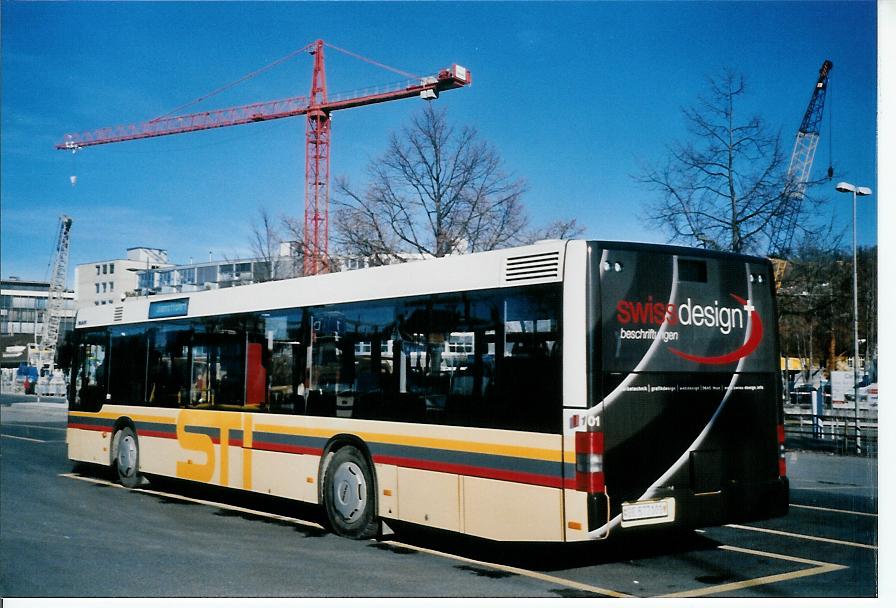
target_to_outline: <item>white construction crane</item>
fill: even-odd
[[[64,303],[64,297],[69,256],[70,232],[72,224],[72,218],[63,214],[60,218],[58,233],[50,271],[49,294],[40,341],[37,346],[37,356],[32,359],[41,372],[46,366],[52,374],[55,370],[55,360],[61,320]],[[43,377],[38,381],[43,380],[49,383],[49,378]]]

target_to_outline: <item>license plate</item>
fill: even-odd
[[[627,523],[631,525],[666,522],[674,520],[674,504],[673,499],[669,498],[658,501],[650,501],[622,504],[622,514],[623,526]]]

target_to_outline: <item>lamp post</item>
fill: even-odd
[[[855,433],[856,453],[861,453],[860,440],[859,416],[858,381],[858,317],[857,272],[856,201],[858,196],[867,196],[872,194],[871,188],[858,186],[845,182],[839,182],[836,186],[836,190],[840,192],[851,192],[853,196],[853,290],[854,360],[853,368],[854,374]]]

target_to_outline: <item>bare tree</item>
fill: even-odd
[[[692,141],[672,145],[664,165],[646,168],[637,178],[663,195],[645,208],[646,220],[671,235],[671,240],[712,249],[761,254],[780,249],[794,234],[782,239],[781,230],[795,230],[798,242],[813,232],[810,209],[817,213],[817,201],[810,202],[793,178],[787,175],[787,155],[781,144],[779,134],[771,134],[761,118],[754,116],[743,121],[738,114],[738,106],[746,92],[744,77],[726,69],[721,76],[709,80],[709,94],[696,106],[682,109]]]
[[[553,239],[571,239],[578,238],[584,235],[586,227],[574,219],[557,219],[542,227],[528,232],[523,238],[524,242],[533,243],[540,240]]]
[[[414,253],[437,257],[453,254],[489,250],[518,243],[528,223],[521,198],[526,189],[524,181],[506,173],[502,160],[493,146],[481,140],[473,127],[452,127],[443,111],[429,105],[399,134],[393,134],[386,152],[367,167],[368,183],[363,190],[356,189],[344,177],[337,180],[335,190],[338,198],[334,202],[334,242],[345,252],[366,257],[375,265],[401,260],[403,253]]]
[[[278,279],[277,272],[277,259],[279,255],[279,248],[282,237],[276,221],[265,207],[259,206],[257,210],[258,215],[257,219],[253,221],[251,226],[250,245],[253,256],[261,260],[260,266],[262,270],[258,272],[259,265],[256,265],[256,273],[255,280],[262,282]]]
[[[787,262],[777,293],[781,346],[785,353],[798,355],[809,360],[810,367],[816,361],[829,370],[836,369],[838,361],[845,362],[845,358],[853,354],[852,256],[850,247],[842,247],[842,239],[834,238],[832,242],[803,243]],[[865,342],[859,353],[870,362],[875,358],[877,347],[878,298],[877,293],[877,247],[863,247],[858,250],[859,308],[859,334]]]

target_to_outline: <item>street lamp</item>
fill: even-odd
[[[845,182],[839,182],[836,186],[836,190],[840,192],[851,192],[853,196],[853,298],[854,332],[854,363],[853,367],[854,375],[855,432],[856,452],[861,454],[859,422],[858,375],[858,308],[857,285],[857,251],[856,228],[856,200],[858,196],[868,196],[872,194],[871,188],[858,186]]]

